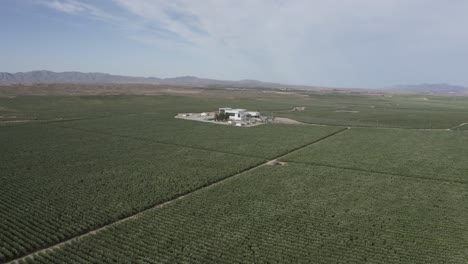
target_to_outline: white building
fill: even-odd
[[[260,112],[250,111],[248,111],[247,114],[249,117],[258,118],[260,118]]]
[[[225,109],[225,114],[229,115],[229,120],[242,120],[247,117],[247,113],[245,109],[227,109],[226,111]]]
[[[244,120],[247,118],[254,117],[260,117],[260,112],[248,111],[245,109],[235,109],[227,107],[223,107],[225,108],[219,108],[219,112],[220,114],[223,113],[229,115],[229,120],[237,121]]]
[[[247,113],[246,109],[235,109],[227,107],[223,107],[225,108],[219,108],[219,112],[220,114],[222,113],[229,116],[229,120],[235,121],[239,121],[244,119],[248,117],[248,111]]]

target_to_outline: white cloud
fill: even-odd
[[[49,7],[65,13],[74,14],[85,11],[86,9],[82,4],[72,1],[63,2],[56,0],[48,2],[44,4]]]
[[[44,2],[44,5],[55,10],[69,14],[76,15],[85,15],[91,18],[96,19],[102,20],[107,22],[111,22],[117,20],[117,17],[105,12],[93,5],[73,0],[55,0],[49,1]]]
[[[468,24],[468,1],[462,0],[445,1],[431,0],[238,0],[205,0],[201,1],[185,0],[110,0],[105,4],[113,6],[114,13],[109,14],[89,4],[72,0],[54,0],[47,3],[49,7],[71,14],[83,14],[113,23],[121,28],[132,39],[163,46],[169,49],[178,49],[191,52],[212,61],[235,64],[232,68],[238,71],[245,65],[243,75],[245,76],[256,67],[262,68],[260,78],[299,82],[311,82],[315,79],[333,79],[332,71],[355,82],[366,71],[359,69],[368,67],[372,71],[375,64],[384,65],[386,60],[404,59],[407,54],[417,54],[421,57],[441,53],[446,49],[456,48],[461,49],[468,44],[468,33],[461,25]],[[405,62],[393,61],[391,67],[401,67]],[[115,14],[115,6],[120,7],[120,12]]]

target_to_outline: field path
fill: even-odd
[[[468,122],[464,122],[466,123],[462,123],[458,125],[451,128],[450,129],[450,130],[454,130],[458,128],[468,124]]]
[[[111,223],[86,232],[82,234],[64,240],[58,243],[45,248],[40,249],[18,258],[12,260],[6,263],[19,263],[30,259],[39,254],[46,254],[55,250],[59,249],[65,245],[79,241],[87,237],[95,235],[100,232],[127,221],[138,218],[146,212],[150,210],[161,208],[182,199],[184,199],[196,193],[204,191],[225,183],[233,179],[264,166],[269,166],[271,162],[282,158],[285,156],[309,146],[327,139],[352,128],[348,127],[339,130],[330,134],[282,154],[269,161],[253,166],[235,174],[226,177],[210,184],[198,188],[187,193],[181,195],[171,200],[160,203],[152,206],[135,214],[124,217]]]

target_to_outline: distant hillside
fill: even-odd
[[[40,71],[33,71],[29,72],[24,72],[14,73],[0,72],[0,83],[6,84],[21,83],[89,83],[129,83],[152,84],[186,85],[199,86],[225,86],[248,87],[265,87],[274,88],[293,87],[300,88],[300,86],[283,85],[276,83],[270,83],[253,80],[230,81],[200,78],[192,76],[187,76],[171,78],[141,77],[136,77],[116,75],[101,73],[64,72]],[[304,86],[303,88],[313,88]]]
[[[155,83],[159,81],[159,78],[151,78],[133,77],[113,75],[102,73],[92,73],[70,72],[63,72],[59,73],[48,71],[30,71],[32,72],[6,73],[0,73],[0,82],[3,83],[129,83],[133,82],[140,83]]]
[[[32,84],[36,83],[51,84],[63,83],[80,84],[123,84],[127,83],[142,84],[171,85],[176,85],[198,87],[225,87],[248,88],[263,88],[286,89],[311,90],[325,90],[339,92],[347,92],[354,91],[361,92],[366,91],[366,89],[337,88],[300,85],[291,85],[259,81],[257,80],[242,80],[236,81],[209,79],[192,76],[186,76],[171,78],[143,77],[137,77],[117,75],[102,73],[64,72],[55,72],[42,70],[40,71],[22,72],[14,73],[0,72],[0,84]],[[444,84],[422,84],[418,85],[400,85],[377,90],[373,89],[368,90],[373,92],[408,93],[445,94],[468,95],[468,88],[466,87]]]
[[[392,87],[386,90],[402,92],[419,93],[442,94],[454,94],[461,95],[468,94],[468,87],[457,86],[448,84],[420,84],[418,85],[400,85]]]

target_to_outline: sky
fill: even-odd
[[[0,72],[19,72],[36,70],[99,72],[136,76],[172,77],[188,75],[207,78],[232,80],[253,79],[272,82],[337,87],[370,88],[386,87],[399,84],[446,83],[468,86],[468,0],[93,0],[0,0]]]

